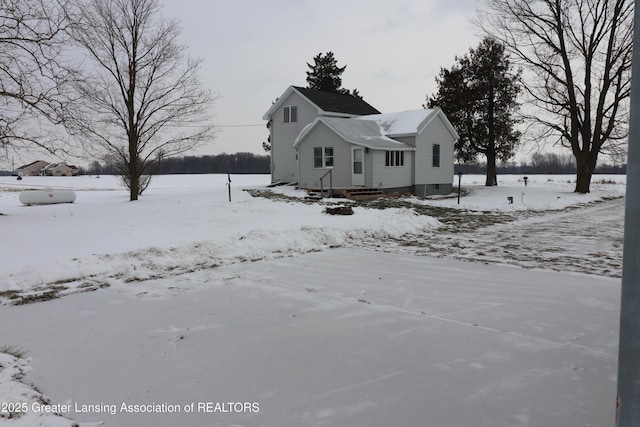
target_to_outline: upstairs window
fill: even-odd
[[[386,151],[385,156],[385,166],[390,167],[400,167],[404,166],[404,151]]]
[[[432,148],[432,166],[435,167],[440,167],[440,145],[438,144],[434,144]]]
[[[334,163],[333,152],[333,147],[314,147],[314,168],[326,168],[333,167]]]
[[[284,123],[293,123],[297,122],[297,106],[285,106],[284,109]]]

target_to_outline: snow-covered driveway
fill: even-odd
[[[82,422],[104,422],[104,427],[189,426],[256,426],[273,427],[326,426],[481,427],[552,426],[575,427],[612,425],[614,421],[619,283],[614,279],[576,274],[524,270],[516,267],[468,263],[456,260],[353,249],[335,249],[288,258],[234,264],[187,274],[175,279],[150,280],[146,289],[188,286],[190,282],[205,283],[207,287],[171,296],[137,295],[117,286],[96,292],[73,295],[44,303],[3,307],[0,311],[0,324],[12,326],[3,330],[2,340],[28,348],[32,369],[24,380],[34,383],[55,403],[79,406],[100,403],[116,408],[112,414],[105,409],[88,413],[69,412],[65,415]],[[200,402],[258,402],[260,412],[125,413],[121,405],[167,404],[184,406]]]
[[[508,264],[529,268],[570,272],[578,272],[613,277],[621,277],[624,218],[624,198],[615,198],[588,204],[584,206],[552,212],[532,213],[522,212],[515,215],[515,220],[473,229],[464,229],[464,223],[460,226],[455,225],[418,236],[410,236],[409,241],[401,240],[398,244],[379,249],[384,250],[406,252],[431,256],[445,256],[468,261]],[[380,246],[369,241],[369,246]]]

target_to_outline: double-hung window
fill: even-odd
[[[314,168],[324,168],[333,167],[334,163],[333,147],[314,147]]]
[[[285,106],[284,109],[284,123],[293,123],[297,122],[297,106]]]
[[[435,167],[440,167],[440,144],[434,144],[432,147],[432,166]]]

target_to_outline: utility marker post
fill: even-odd
[[[228,199],[230,203],[232,201],[231,194],[231,182],[230,175],[228,172],[228,182],[226,184],[228,188]]]
[[[619,349],[616,413],[616,427],[631,427],[640,426],[640,32],[636,26],[633,42],[633,58],[630,103],[630,115],[625,208],[625,220],[622,282]],[[640,23],[640,0],[635,0],[634,22]]]

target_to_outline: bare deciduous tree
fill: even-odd
[[[200,143],[212,140],[216,133],[208,110],[215,99],[210,91],[203,88],[198,76],[201,60],[194,60],[186,55],[186,47],[178,42],[180,28],[177,22],[161,18],[158,0],[80,0],[78,11],[80,24],[73,37],[86,52],[93,68],[78,87],[82,100],[83,113],[75,122],[76,130],[96,144],[121,172],[125,183],[130,191],[130,200],[137,200],[148,184],[163,158],[186,152]]]
[[[536,110],[529,118],[543,129],[542,138],[555,138],[555,142],[571,149],[576,160],[577,174],[576,192],[585,193],[590,192],[590,181],[600,153],[615,150],[627,137],[628,100],[630,92],[630,79],[632,52],[633,14],[633,0],[487,0],[488,10],[479,14],[476,24],[488,34],[504,43],[525,69],[525,89]]]
[[[39,147],[54,152],[62,148],[50,125],[63,124],[70,104],[68,86],[75,77],[74,69],[65,62],[65,48],[68,44],[68,31],[72,23],[68,18],[67,11],[69,4],[68,0],[26,0],[20,1],[0,0],[0,147],[18,149]]]

